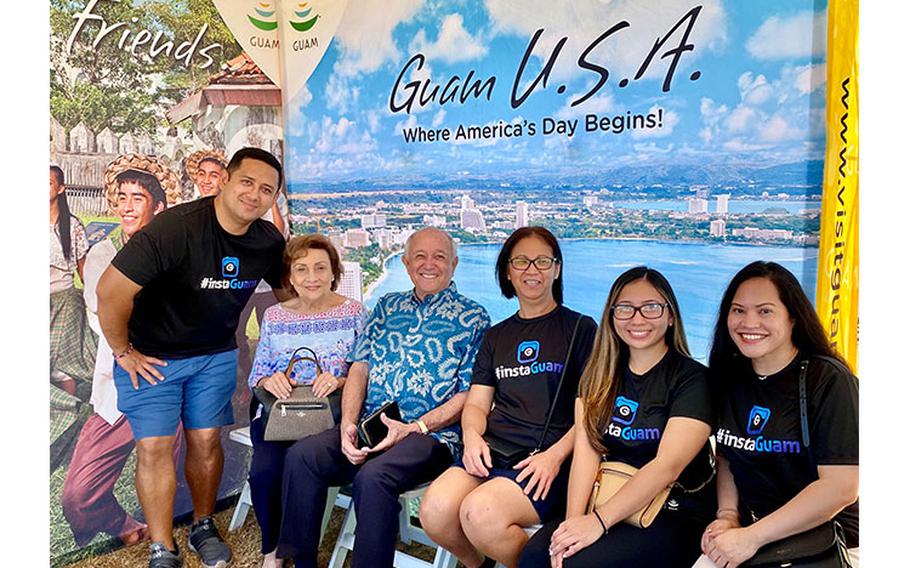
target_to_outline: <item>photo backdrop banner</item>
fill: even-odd
[[[776,260],[793,271],[812,298],[816,289],[825,147],[826,2],[779,0],[755,3],[714,0],[580,0],[568,3],[492,0],[286,1],[166,0],[51,0],[50,161],[64,172],[66,202],[85,235],[85,247],[72,246],[75,260],[64,258],[59,227],[51,226],[51,313],[65,314],[51,323],[51,556],[57,564],[140,538],[142,518],[133,487],[132,436],[123,430],[103,371],[111,369],[96,320],[92,276],[131,231],[117,202],[117,174],[136,168],[155,175],[170,206],[216,192],[224,177],[217,166],[243,145],[260,146],[284,158],[288,195],[268,217],[287,235],[317,231],[329,235],[343,253],[346,271],[339,291],[372,306],[383,293],[412,287],[399,258],[407,237],[417,228],[437,225],[458,240],[460,262],[454,279],[461,292],[481,302],[497,322],[514,312],[518,304],[500,297],[492,270],[500,244],[516,226],[545,225],[561,239],[564,255],[565,300],[569,306],[599,319],[612,280],[627,268],[644,263],[663,271],[677,292],[694,356],[705,360],[721,292],[734,272],[754,259]],[[249,399],[244,368],[258,335],[257,318],[271,295],[266,286],[242,317],[237,336],[241,352],[234,405],[236,428],[247,424]],[[225,439],[226,465],[219,496],[236,494],[246,477],[249,450]],[[175,516],[191,509],[181,470]],[[101,458],[105,443],[116,448],[116,460]],[[88,272],[76,261],[91,254]]]
[[[648,264],[666,273],[679,296],[693,354],[704,361],[722,289],[737,270],[754,259],[778,260],[796,274],[811,298],[815,296],[825,141],[826,6],[824,2],[581,1],[557,5],[545,1],[361,2],[350,1],[327,50],[304,87],[284,105],[291,220],[295,232],[319,231],[329,234],[351,262],[346,275],[347,293],[360,294],[370,306],[385,292],[411,287],[398,256],[409,233],[428,224],[449,230],[461,244],[455,280],[461,292],[483,303],[497,322],[514,312],[518,305],[501,297],[492,270],[499,246],[514,228],[535,223],[549,227],[563,241],[566,304],[599,319],[612,280],[631,265]]]

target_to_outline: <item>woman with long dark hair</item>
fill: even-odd
[[[497,562],[513,568],[527,539],[524,528],[562,516],[573,440],[572,407],[582,372],[593,342],[596,326],[594,320],[562,305],[564,266],[559,243],[549,230],[536,226],[519,228],[504,242],[496,264],[496,274],[503,296],[518,299],[518,312],[487,330],[474,364],[472,383],[462,414],[464,454],[460,461],[433,482],[422,500],[420,514],[422,526],[434,541],[454,553],[468,568],[492,566]],[[519,450],[514,460],[493,451],[497,446]]]
[[[575,405],[576,434],[565,521],[549,523],[536,533],[522,553],[520,567],[688,567],[699,556],[698,538],[714,512],[712,453],[708,442],[713,416],[706,367],[690,358],[678,302],[667,279],[657,271],[640,265],[618,276],[610,291],[592,352],[582,377],[581,391]],[[602,458],[638,468],[621,489],[589,513],[585,512]],[[672,484],[666,505],[646,529],[622,521],[645,506]]]
[[[858,381],[830,345],[813,307],[794,275],[778,263],[758,261],[747,265],[734,276],[722,298],[709,363],[719,401],[718,428],[716,434],[718,457],[718,509],[715,520],[706,528],[702,540],[703,557],[697,566],[736,566],[752,558],[761,546],[803,532],[835,519],[845,534],[848,548],[858,545]],[[793,566],[841,566],[836,559],[834,565],[794,562]],[[801,381],[805,386],[805,405],[800,402]]]
[[[85,306],[81,291],[75,288],[74,275],[78,273],[81,280],[88,247],[84,226],[70,211],[66,199],[63,170],[57,166],[50,166],[50,236],[50,364],[51,380],[70,394],[76,394],[76,380],[91,382],[94,368],[94,358],[98,341],[86,325]]]

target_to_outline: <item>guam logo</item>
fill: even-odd
[[[756,405],[751,410],[749,416],[749,422],[747,426],[747,435],[754,436],[760,435],[769,420],[771,413],[770,409]]]
[[[319,14],[313,14],[313,8],[309,6],[308,2],[297,3],[297,8],[294,12],[294,15],[298,20],[293,19],[289,21],[290,25],[298,32],[306,32],[312,29],[315,25],[319,17]]]
[[[519,344],[517,352],[517,360],[519,364],[526,364],[536,361],[539,355],[540,346],[538,341],[524,341]]]
[[[236,278],[239,274],[239,259],[236,257],[222,257],[222,276],[225,278]]]
[[[278,26],[278,22],[275,16],[276,11],[271,2],[261,2],[254,8],[257,16],[249,15],[247,16],[250,22],[257,28],[264,31],[271,31],[276,30]]]

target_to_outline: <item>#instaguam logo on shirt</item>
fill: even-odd
[[[738,436],[726,428],[720,427],[715,435],[717,443],[737,449],[758,453],[800,453],[803,449],[799,440],[786,440],[765,438],[761,435],[771,418],[771,410],[765,407],[754,405],[749,412],[746,433],[748,437]]]
[[[200,283],[200,289],[207,290],[222,290],[231,289],[233,290],[255,288],[258,284],[258,280],[239,280],[240,262],[237,257],[226,256],[221,259],[221,278],[209,277],[204,277]]]
[[[553,361],[538,361],[540,354],[540,341],[532,340],[527,341],[522,341],[518,346],[516,356],[517,365],[510,367],[503,365],[498,366],[495,370],[495,375],[497,379],[515,378],[524,377],[544,373],[561,373],[564,366],[563,362]]]
[[[613,414],[610,422],[607,427],[606,432],[608,435],[626,440],[656,440],[660,439],[661,433],[660,429],[655,427],[645,428],[632,428],[631,425],[636,420],[639,403],[623,396],[617,396],[614,406]]]

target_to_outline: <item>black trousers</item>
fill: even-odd
[[[587,547],[564,560],[563,568],[690,568],[700,555],[700,538],[708,522],[670,511],[664,510],[656,518],[653,524],[647,529],[641,529],[623,522],[618,523],[609,529],[608,533]],[[551,564],[548,551],[551,535],[558,527],[561,521],[555,521],[546,524],[530,539],[523,551],[519,561],[519,568],[550,568]]]
[[[253,509],[262,533],[261,552],[265,554],[272,552],[277,547],[282,511],[282,476],[286,452],[296,442],[272,442],[264,441],[264,423],[260,417],[250,422],[250,435],[253,445],[253,451],[250,468],[249,479]]]
[[[340,427],[336,426],[319,434],[298,441],[287,451],[282,482],[283,510],[278,547],[278,557],[295,559],[295,567],[316,568],[321,522],[326,502],[328,487],[353,484],[353,502],[358,520],[355,532],[355,545],[352,556],[352,568],[392,567],[398,532],[399,494],[435,479],[452,463],[452,455],[445,445],[426,435],[410,434],[393,447],[359,465],[351,464],[340,450]]]

